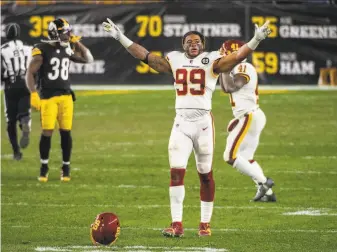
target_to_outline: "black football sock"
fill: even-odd
[[[41,163],[46,165],[48,164],[49,154],[51,147],[51,136],[44,136],[42,133],[41,135],[39,147],[40,151],[40,155]]]
[[[64,130],[60,130],[61,142],[62,153],[63,161],[63,165],[70,165],[70,161],[72,146],[72,141],[71,132],[69,131]]]

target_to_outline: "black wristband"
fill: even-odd
[[[143,60],[142,61],[147,64],[148,64],[148,58],[150,53],[149,51],[146,55],[145,59]]]

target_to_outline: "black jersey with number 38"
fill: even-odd
[[[32,51],[32,56],[38,55],[42,55],[43,59],[43,63],[40,68],[38,72],[38,84],[41,98],[49,98],[55,96],[66,94],[70,94],[71,91],[70,86],[69,77],[69,73],[70,59],[71,53],[69,52],[70,48],[63,47],[58,43],[51,44],[49,43],[41,43],[35,45]]]

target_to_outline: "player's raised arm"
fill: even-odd
[[[132,41],[124,35],[116,25],[108,18],[107,19],[108,22],[103,22],[102,24],[105,31],[109,32],[112,37],[121,43],[132,56],[144,62],[154,69],[155,70],[159,72],[163,72],[170,73],[172,72],[170,65],[166,59],[160,56],[151,53],[146,49],[142,46]]]
[[[226,93],[231,93],[235,92],[240,89],[249,82],[248,81],[248,80],[242,76],[238,74],[237,74],[233,76],[232,75],[230,72],[225,72],[227,73],[222,73],[219,77],[219,81],[221,89]]]
[[[94,61],[94,59],[89,49],[84,45],[80,42],[81,37],[80,36],[76,36],[72,34],[70,38],[70,42],[74,44],[74,53],[70,58],[73,62],[82,63],[90,63]]]
[[[218,73],[222,73],[231,71],[235,65],[236,65],[246,58],[256,49],[260,42],[266,38],[271,32],[271,31],[268,26],[269,25],[269,21],[268,20],[265,24],[260,27],[258,27],[255,23],[255,32],[254,36],[249,42],[244,45],[236,52],[222,58],[216,62],[214,63],[213,68],[214,72]]]

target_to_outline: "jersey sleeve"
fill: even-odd
[[[248,63],[243,62],[237,65],[236,65],[232,72],[233,76],[236,77],[243,77],[245,78],[247,83],[250,81],[251,77],[252,70],[253,66],[252,65]]]
[[[212,51],[212,53],[211,51],[209,55],[210,61],[211,63],[212,61],[212,63],[218,59],[222,58],[224,56],[219,52],[221,51]]]
[[[174,57],[178,54],[176,53],[180,53],[177,51],[172,51],[168,53],[167,53],[165,57],[165,58],[171,65],[173,62]]]
[[[223,55],[219,53],[221,52],[219,51],[213,51],[209,53],[208,56],[210,63],[211,64],[210,71],[213,77],[216,78],[220,75],[215,72],[214,71],[214,63],[219,59],[223,57]]]
[[[38,55],[42,55],[43,53],[43,51],[44,47],[43,49],[43,44],[35,44],[32,50],[31,55],[32,57]]]
[[[170,51],[172,52],[168,52],[165,57],[166,60],[170,62],[172,59],[172,58],[175,53],[175,51]]]

